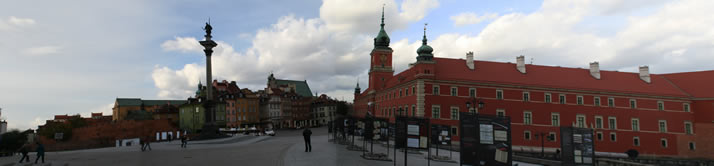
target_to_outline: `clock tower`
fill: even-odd
[[[384,6],[383,8],[381,21],[381,28],[376,38],[374,38],[374,47],[370,54],[371,58],[370,68],[369,73],[369,85],[370,89],[376,90],[384,88],[386,81],[393,76],[394,71],[392,67],[392,54],[393,50],[389,47],[390,39],[385,30],[384,29]]]

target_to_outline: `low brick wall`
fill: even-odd
[[[174,126],[167,118],[162,120],[149,120],[137,121],[129,120],[117,122],[95,124],[90,126],[74,129],[72,134],[72,138],[68,141],[62,142],[58,142],[50,138],[40,137],[40,141],[44,144],[47,151],[60,151],[67,150],[86,149],[107,147],[111,147],[115,146],[115,140],[121,139],[149,137],[152,141],[156,141],[155,133],[162,131],[175,131],[179,130],[177,126]]]

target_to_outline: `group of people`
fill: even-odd
[[[20,163],[22,163],[24,159],[26,162],[30,162],[30,158],[28,155],[28,154],[32,147],[30,146],[33,146],[29,143],[24,143],[18,150],[22,155],[22,157],[19,162]],[[45,153],[44,145],[38,142],[36,142],[35,150],[37,153],[37,157],[35,161],[35,164],[37,164],[39,159],[41,158],[42,163],[44,163],[44,151]]]
[[[142,151],[146,151],[148,149],[149,151],[153,150],[151,148],[151,137],[147,137],[149,136],[140,139],[141,149]],[[187,147],[187,143],[188,139],[185,135],[180,137],[181,143],[180,147],[182,148],[186,148]]]

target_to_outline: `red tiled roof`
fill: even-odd
[[[679,88],[694,97],[705,98],[714,98],[714,87],[711,86],[714,82],[714,69],[709,71],[704,71],[690,72],[680,73],[662,74],[665,78],[675,84]]]
[[[475,61],[475,69],[471,70],[467,68],[465,60],[459,59],[435,58],[436,64],[435,77],[440,80],[455,80],[470,81],[516,85],[524,85],[548,88],[558,88],[578,90],[588,90],[614,92],[658,95],[684,97],[687,95],[668,82],[661,75],[655,74],[651,74],[651,83],[647,83],[639,78],[639,73],[633,73],[601,70],[601,79],[597,80],[590,75],[589,69],[571,68],[548,66],[534,65],[526,64],[526,74],[520,73],[516,68],[516,64],[510,63],[483,61]]]
[[[647,83],[640,79],[639,73],[608,71],[601,70],[601,79],[597,80],[590,75],[589,69],[572,68],[548,66],[534,65],[526,64],[526,74],[520,73],[516,68],[516,64],[510,63],[483,61],[475,61],[475,69],[471,70],[467,68],[465,60],[459,59],[435,58],[436,64],[435,77],[440,80],[457,80],[516,85],[524,85],[548,88],[558,88],[578,90],[586,90],[657,95],[683,97],[688,96],[671,84],[660,75],[656,74],[651,74],[651,83]]]

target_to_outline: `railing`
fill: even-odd
[[[601,158],[596,158],[596,165],[615,166],[654,166],[656,165],[646,164],[640,163],[627,161],[611,159]]]
[[[627,161],[635,162],[640,163],[656,165],[669,165],[688,166],[714,166],[714,160],[692,159],[680,159],[672,158],[658,157],[654,158],[646,157],[640,157],[636,159],[627,159]]]

